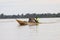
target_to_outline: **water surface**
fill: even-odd
[[[27,25],[25,26],[21,26],[17,23],[15,19],[0,19],[0,40],[60,40],[60,18],[42,18],[39,20],[42,24],[31,26]],[[24,20],[28,21],[28,19],[22,19],[20,20]]]

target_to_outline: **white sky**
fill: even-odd
[[[8,15],[9,14],[17,14],[26,13],[24,14],[29,13],[42,13],[46,12],[55,13],[60,12],[60,0],[0,0],[0,14],[3,13]]]

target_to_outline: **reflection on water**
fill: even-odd
[[[22,25],[18,25],[18,27],[17,25],[18,29],[20,29],[27,26],[27,28],[28,26],[30,30],[33,31],[37,32],[38,30],[38,25],[24,25],[26,26]]]
[[[38,32],[38,26],[29,26],[29,29],[32,31]]]
[[[0,20],[0,40],[60,40],[60,22],[57,22],[56,20],[60,20],[59,18],[57,19],[58,18],[54,19],[51,20],[51,19],[44,18],[46,19],[40,19],[40,22],[56,22],[58,23],[50,24],[52,23],[48,24],[49,23],[45,24],[33,25],[28,25],[22,26],[17,23],[15,19],[10,19],[2,20],[4,19]],[[52,21],[54,20],[55,20],[56,21]]]

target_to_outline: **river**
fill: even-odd
[[[40,17],[39,22],[43,23],[42,24],[30,26],[31,25],[20,26],[16,21],[16,19],[0,19],[0,40],[60,40],[60,18],[41,18]],[[19,19],[22,20],[28,21],[28,19]]]

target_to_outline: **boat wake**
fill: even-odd
[[[60,19],[59,21],[51,22],[42,22],[39,24],[51,24],[56,23],[60,23]]]

